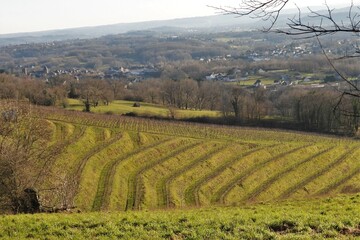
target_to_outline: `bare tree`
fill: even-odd
[[[46,176],[54,156],[53,151],[49,149],[47,143],[50,137],[50,132],[45,121],[39,119],[32,115],[28,104],[25,106],[14,103],[2,102],[0,109],[0,204],[0,210],[8,209],[14,213],[23,212],[38,212],[40,209],[40,204],[37,197],[37,189],[42,183]]]
[[[195,96],[198,89],[198,87],[197,82],[191,79],[182,79],[184,80],[180,80],[179,85],[180,89],[180,93],[183,104],[181,105],[186,109],[187,109],[191,106],[193,106],[193,99]]]
[[[345,32],[358,34],[360,31],[360,24],[359,7],[355,7],[352,0],[349,7],[347,19],[336,19],[334,16],[335,9],[331,8],[324,0],[326,11],[315,11],[308,7],[308,12],[304,16],[300,8],[298,8],[298,14],[292,18],[288,18],[288,24],[287,22],[288,29],[276,29],[275,26],[285,6],[289,5],[291,1],[289,0],[242,0],[242,3],[237,7],[218,7],[210,6],[224,14],[231,14],[239,16],[249,16],[253,18],[259,18],[265,21],[269,21],[271,25],[263,30],[269,31],[274,30],[275,32],[284,33],[290,35],[302,35],[319,36],[337,33],[340,32],[344,33]],[[305,21],[307,17],[313,21]]]
[[[230,14],[240,16],[249,16],[255,18],[259,18],[265,21],[270,21],[271,25],[265,30],[271,30],[274,26],[279,17],[281,12],[286,5],[291,1],[289,0],[242,0],[242,3],[237,7],[233,7],[229,6],[227,7],[223,7],[209,6],[225,14]]]
[[[105,105],[109,105],[109,104],[114,98],[114,92],[108,82],[107,82],[103,80],[87,79],[82,81],[79,85],[80,89],[80,97],[83,103],[85,108],[84,111],[89,112],[91,107],[97,107],[99,104],[104,103]]]

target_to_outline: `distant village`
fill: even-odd
[[[211,73],[210,75],[206,76],[204,80],[211,81],[216,81],[242,84],[242,82],[248,82],[254,78],[250,76],[257,76],[260,78],[253,80],[252,84],[247,83],[246,88],[260,88],[276,90],[278,86],[295,86],[303,88],[322,88],[326,86],[339,87],[339,83],[341,80],[341,76],[326,76],[330,80],[320,79],[323,81],[314,81],[315,79],[310,76],[304,76],[299,73],[294,75],[287,74],[279,72],[268,72],[260,68],[260,69],[245,72],[238,69],[234,69],[231,74],[227,73]],[[32,66],[28,67],[18,66],[18,73],[34,78],[42,79],[47,83],[51,78],[55,78],[61,76],[68,76],[79,81],[81,79],[88,77],[100,79],[122,79],[132,83],[143,81],[150,78],[160,78],[162,71],[154,66],[139,66],[130,68],[130,69],[122,67],[112,67],[104,71],[81,68],[75,68],[63,70],[60,69],[51,71],[47,66]],[[271,84],[267,81],[265,85],[261,79],[261,75],[266,75],[268,78],[275,79]],[[360,76],[356,79],[352,79],[355,84],[360,85]]]
[[[119,67],[111,66],[104,70],[104,65],[100,68],[75,67],[65,69],[55,66],[48,67],[47,65],[17,65],[9,70],[10,73],[20,76],[27,76],[48,81],[53,78],[61,76],[68,76],[74,79],[78,80],[86,78],[124,80],[133,83],[142,81],[152,78],[160,78],[162,74],[163,70],[161,66],[155,66],[151,64],[145,65],[140,64],[129,67]],[[303,87],[317,88],[326,86],[322,83],[326,83],[336,87],[337,82],[341,81],[341,77],[335,74],[324,76],[315,76],[303,74],[296,72],[286,72],[266,70],[261,68],[243,70],[235,68],[227,72],[212,72],[203,76],[203,80],[236,83],[250,87],[263,88],[274,86],[291,86],[300,85]],[[250,62],[270,61],[274,59],[285,59],[289,58],[293,59],[300,58],[321,53],[322,49],[316,44],[308,42],[303,42],[298,44],[291,43],[274,45],[275,46],[266,50],[255,48],[234,56],[230,54],[225,54],[222,56],[204,57],[198,57],[193,60],[205,63],[218,63],[220,66],[223,62],[232,61],[240,58]],[[26,54],[27,50],[34,48],[51,49],[55,43],[46,43],[42,44],[34,44],[18,46],[11,51],[16,52],[21,52],[22,55]],[[337,51],[345,51],[340,47],[348,45],[343,42],[339,41]],[[351,79],[358,83],[360,78],[360,74],[356,79]],[[177,36],[172,36],[170,40],[178,40]],[[272,82],[268,81],[272,78]],[[266,78],[266,83],[263,82]],[[246,82],[246,84],[241,83]]]
[[[17,69],[13,70],[13,73],[20,74],[34,78],[42,79],[46,79],[53,78],[60,76],[69,76],[73,77],[78,80],[83,78],[90,77],[101,79],[132,79],[133,82],[141,81],[147,78],[157,78],[161,76],[161,71],[153,66],[146,66],[134,67],[130,69],[122,67],[112,67],[107,70],[103,71],[98,70],[81,68],[61,69],[50,71],[47,66],[34,66],[24,67],[20,65]]]

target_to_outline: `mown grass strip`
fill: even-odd
[[[66,123],[66,124],[48,120],[49,123],[53,125],[53,135],[52,137],[55,143],[59,141],[64,141],[67,136],[67,135],[64,130],[66,129],[65,125],[72,125],[68,123]]]
[[[135,185],[133,191],[135,191],[135,198],[132,209],[133,208],[135,210],[139,209],[140,204],[143,197],[143,191],[141,191],[141,190],[143,186],[141,183],[141,175],[146,171],[156,166],[157,165],[162,163],[178,155],[183,152],[185,152],[194,148],[202,144],[202,142],[196,142],[189,145],[186,145],[174,150],[175,151],[171,152],[167,155],[148,164],[143,166],[139,169],[136,171],[134,179]]]
[[[242,154],[231,157],[223,164],[215,169],[211,172],[200,179],[193,184],[188,187],[185,191],[185,200],[186,204],[191,205],[200,206],[199,195],[199,191],[202,185],[209,181],[217,176],[227,168],[234,164],[235,162],[239,161],[243,158],[256,152],[266,148],[269,147],[274,147],[279,144],[274,144],[276,145],[266,146],[259,146],[254,149],[247,151]]]
[[[112,138],[108,140],[98,144],[94,147],[89,150],[80,160],[77,165],[76,169],[74,173],[72,173],[74,178],[77,183],[77,186],[78,188],[80,183],[82,172],[87,162],[91,157],[95,155],[101,151],[105,148],[109,146],[122,138],[122,134],[117,134]]]
[[[302,149],[302,148],[310,146],[312,144],[307,144],[309,145],[304,145],[293,149],[289,151],[279,154],[258,164],[255,165],[246,171],[241,174],[236,176],[229,182],[223,186],[215,193],[213,198],[211,200],[212,203],[218,203],[223,204],[225,203],[225,199],[227,195],[231,190],[233,188],[242,181],[249,176],[255,172],[259,169],[264,167],[268,164],[272,162],[280,159],[284,157],[289,154],[291,154]]]
[[[134,208],[135,198],[136,184],[135,180],[135,176],[137,169],[139,166],[135,166],[134,170],[136,171],[134,172],[130,172],[128,176],[127,183],[127,194],[125,208],[126,212],[128,210],[133,210]],[[179,145],[180,147],[183,140],[184,142],[184,139],[179,140],[181,139],[176,138],[174,142],[176,143],[176,146],[175,151]],[[170,156],[172,154],[172,150],[174,150],[174,146],[172,146],[172,149],[167,149],[167,151],[170,151]],[[169,156],[169,154],[164,153],[165,148],[161,148],[165,156]],[[152,158],[146,160],[151,162],[151,160]],[[146,164],[146,162],[142,163],[145,164]]]
[[[64,142],[70,138],[74,133],[75,126],[73,124],[69,123],[64,123],[53,121],[46,120],[51,125],[52,131],[52,140],[50,143],[50,147],[57,144]]]
[[[332,191],[332,190],[337,188],[351,179],[357,175],[360,174],[360,166],[359,166],[355,168],[354,168],[349,174],[339,179],[333,183],[324,188],[317,193],[315,194],[318,195],[325,195]]]
[[[311,156],[284,169],[267,180],[267,181],[260,185],[251,192],[241,199],[241,201],[245,201],[247,200],[251,201],[255,199],[260,193],[267,189],[279,179],[283,177],[303,164],[304,164],[328,152],[335,148],[335,146],[334,146],[323,150]]]
[[[101,172],[97,190],[94,201],[92,207],[92,211],[98,211],[102,209],[107,207],[109,203],[109,199],[108,198],[111,194],[114,175],[116,171],[116,167],[123,161],[136,155],[144,151],[146,151],[164,143],[171,141],[174,138],[166,138],[161,141],[140,147],[134,151],[108,162],[104,167]]]
[[[354,147],[353,147],[345,153],[317,172],[307,177],[303,180],[300,182],[289,188],[278,197],[278,199],[284,199],[290,197],[293,193],[299,189],[304,187],[309,183],[313,181],[317,178],[324,174],[328,171],[335,167],[342,162],[360,147],[356,146]]]
[[[193,139],[198,142],[200,141],[202,143],[186,151],[184,151],[164,162],[144,172],[142,175],[143,193],[142,205],[148,209],[159,209],[159,206],[165,206],[166,204],[161,197],[160,193],[160,185],[163,179],[178,169],[190,163],[196,159],[205,155],[214,148],[216,148],[219,142],[217,141],[209,141],[205,139]]]
[[[195,159],[187,165],[175,171],[171,174],[160,181],[157,188],[158,189],[157,194],[158,195],[159,207],[164,207],[165,205],[168,209],[170,207],[171,197],[170,190],[170,186],[171,184],[175,179],[191,169],[204,162],[211,157],[219,152],[220,152],[225,149],[231,144],[227,143],[223,145],[219,144],[218,147],[217,147],[210,151],[206,154],[205,155]]]
[[[80,126],[79,127],[75,127],[75,129],[73,133],[70,137],[64,139],[63,141],[59,141],[55,144],[50,146],[47,150],[48,153],[54,156],[52,159],[51,157],[51,161],[46,163],[48,165],[52,165],[56,162],[58,155],[62,153],[66,147],[73,144],[77,141],[84,135],[86,127]]]

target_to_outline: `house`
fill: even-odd
[[[311,77],[305,77],[303,81],[305,82],[309,82],[313,80],[312,79]]]
[[[266,73],[266,71],[260,68],[258,71],[259,75],[260,74]]]
[[[262,84],[261,80],[259,78],[258,81],[257,79],[253,85],[255,87],[260,87]]]
[[[224,81],[224,79],[230,79],[225,77],[227,77],[227,74],[223,73],[212,73],[211,75],[207,76],[206,75],[206,80],[211,80]]]

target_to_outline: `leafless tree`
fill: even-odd
[[[270,26],[263,30],[269,31],[274,30],[275,32],[284,33],[290,35],[304,35],[319,36],[337,33],[340,32],[344,33],[345,32],[356,34],[360,33],[360,22],[359,7],[357,7],[351,2],[349,7],[347,19],[336,19],[334,16],[335,9],[330,7],[324,0],[326,11],[315,11],[308,7],[308,13],[303,14],[300,8],[298,8],[298,14],[292,18],[288,18],[288,24],[287,22],[288,29],[277,29],[274,27],[285,7],[292,2],[289,0],[242,0],[238,7],[218,7],[210,6],[224,14],[230,14],[240,16],[249,16],[253,18],[259,18],[265,21],[270,21]],[[307,17],[314,21],[303,21]]]
[[[11,209],[13,213],[24,212],[34,212],[39,211],[39,205],[34,198],[37,193],[37,187],[39,187],[47,175],[49,163],[53,158],[53,152],[47,148],[47,143],[50,136],[50,133],[45,122],[33,116],[29,110],[29,106],[24,106],[13,103],[2,102],[0,109],[0,201],[1,209]]]
[[[217,10],[221,13],[234,15],[241,16],[249,16],[253,18],[257,18],[261,19],[265,21],[270,21],[271,25],[266,29],[271,30],[274,26],[278,19],[282,10],[291,0],[242,0],[242,3],[237,7],[230,7],[232,6],[223,7],[209,6]]]
[[[96,108],[99,104],[104,103],[105,105],[109,105],[109,104],[114,98],[114,92],[108,82],[107,82],[103,80],[87,79],[82,81],[79,85],[80,89],[80,97],[82,100],[84,104],[85,109],[83,109],[87,112],[91,112],[90,111],[91,106]]]

